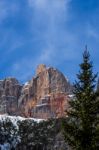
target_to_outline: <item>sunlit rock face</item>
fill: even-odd
[[[63,116],[66,109],[68,109],[68,102],[69,96],[67,95],[71,94],[72,88],[72,87],[68,81],[62,73],[56,69],[52,67],[49,67],[49,68],[42,64],[37,67],[37,68],[35,77],[31,78],[33,79],[31,80],[23,85],[23,86],[19,84],[19,83],[16,79],[12,78],[8,78],[0,81],[0,113],[2,114],[7,113],[11,115],[19,115],[27,117],[42,118],[42,119],[61,117]]]
[[[21,115],[22,114],[28,117],[29,116],[37,118],[45,118],[58,117],[62,117],[64,114],[66,108],[67,110],[68,106],[68,94],[70,94],[72,89],[71,85],[61,72],[56,69],[55,69],[52,67],[47,68],[45,65],[39,65],[36,71],[36,76],[29,82],[24,85],[22,91],[21,96],[19,100],[19,107],[21,111]]]

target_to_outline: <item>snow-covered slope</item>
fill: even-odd
[[[17,124],[18,121],[31,120],[32,120],[38,123],[44,120],[42,119],[30,118],[26,118],[19,116],[10,116],[6,114],[2,115],[0,115],[0,121],[5,120],[8,118],[9,119],[13,122],[11,123]]]

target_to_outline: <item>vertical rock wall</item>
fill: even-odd
[[[43,118],[45,119],[53,117],[62,117],[64,114],[66,108],[67,110],[68,106],[68,94],[70,94],[72,87],[68,81],[62,73],[56,69],[52,68],[54,67],[49,67],[49,68],[42,64],[37,67],[37,68],[35,77],[31,78],[33,79],[31,80],[23,85],[23,86],[19,84],[19,82],[14,78],[8,78],[4,80],[0,80],[0,114],[9,113],[7,114],[14,115],[19,115],[27,117]]]
[[[21,88],[22,88],[18,81],[14,78],[8,78],[4,80],[0,80],[0,114],[2,114],[7,113],[12,115],[16,114],[18,106],[18,100],[20,96],[21,92]]]
[[[69,82],[68,81],[61,72],[56,69],[55,69],[52,67],[48,68],[44,65],[39,65],[36,72],[36,76],[28,83],[24,85],[21,96],[19,100],[19,106],[24,114],[28,117],[29,116],[37,118],[43,118],[60,117],[64,115],[65,108],[66,110],[68,106],[68,95],[71,91],[72,88]]]

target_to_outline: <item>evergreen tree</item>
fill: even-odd
[[[96,91],[99,97],[99,77],[97,83],[97,87]]]
[[[30,149],[28,150],[44,150],[51,149],[50,147],[54,145],[54,139],[56,134],[55,129],[55,122],[54,120],[44,121],[39,122],[41,123],[33,122],[33,120],[25,120],[21,122],[18,122],[18,126],[19,130],[18,132],[20,139],[18,144],[17,145],[16,149],[18,150],[22,150],[22,149],[26,150]]]
[[[68,117],[63,120],[63,126],[64,136],[67,143],[71,146],[73,150],[98,150],[99,148],[99,143],[98,145],[99,139],[99,122],[98,118],[99,110],[99,100],[96,99],[97,95],[95,91],[96,84],[95,82],[97,75],[94,75],[92,70],[93,68],[92,62],[90,62],[90,55],[86,48],[83,54],[83,61],[80,65],[80,70],[78,75],[77,73],[77,78],[79,79],[75,82],[74,87],[74,99],[70,101],[70,107],[67,113],[68,115]]]
[[[18,138],[16,126],[13,124],[9,118],[8,118],[4,120],[0,120],[0,143],[1,145],[8,144],[9,144],[9,145],[11,149],[15,149],[15,145],[16,146],[18,142]]]

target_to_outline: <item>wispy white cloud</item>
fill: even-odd
[[[39,63],[43,63],[57,67],[61,66],[61,65],[70,70],[66,72],[73,72],[70,67],[72,64],[72,70],[76,68],[76,61],[78,64],[78,59],[80,59],[81,54],[83,50],[81,50],[85,44],[93,44],[93,39],[98,42],[99,40],[98,32],[95,24],[93,23],[92,18],[89,19],[84,16],[80,14],[83,9],[80,11],[78,8],[76,14],[72,4],[73,0],[29,0],[25,1],[15,0],[0,0],[0,38],[0,50],[2,53],[0,57],[1,63],[5,65],[5,69],[8,66],[5,64],[11,64],[7,72],[23,81],[29,79],[32,75],[36,67]],[[4,57],[7,58],[8,59],[4,59]],[[80,7],[82,7],[81,5],[80,3]],[[82,16],[83,18],[79,18]]]
[[[29,2],[30,7],[31,7],[37,11],[42,12],[43,12],[51,17],[62,15],[58,13],[61,12],[61,13],[65,11],[67,11],[68,5],[69,4],[71,0],[35,0],[37,1],[33,0],[28,0]],[[54,15],[53,13],[54,11]]]
[[[18,10],[19,8],[17,4],[15,3],[10,3],[9,1],[5,0],[0,0],[0,24],[3,23],[4,20],[8,18],[6,17],[8,17],[15,14]]]
[[[11,28],[11,24],[9,22],[9,21],[13,22],[12,20],[15,19],[13,18],[17,16],[15,15],[19,12],[20,6],[19,8],[19,3],[18,3],[14,1],[9,2],[8,0],[0,0],[0,33],[1,37],[0,42],[0,51],[3,50],[4,54],[7,54],[13,51],[17,48],[22,44],[22,39],[16,35],[16,32],[14,28]],[[1,49],[6,47],[7,45],[7,49],[6,51],[3,49]],[[8,27],[7,27],[6,23],[8,23]],[[11,18],[12,16],[12,19]],[[10,24],[10,27],[9,25]]]
[[[93,25],[89,22],[88,24],[87,22],[86,29],[86,33],[89,38],[93,38],[97,40],[98,38],[99,40],[99,33],[94,25]]]
[[[54,65],[56,66],[61,63],[62,60],[67,59],[65,60],[75,59],[75,54],[77,58],[78,56],[77,51],[74,52],[76,53],[73,53],[75,49],[72,49],[72,47],[75,47],[75,42],[77,42],[75,36],[72,35],[64,26],[64,25],[68,20],[70,16],[69,11],[69,7],[71,0],[29,0],[29,7],[31,8],[32,12],[32,17],[30,21],[31,31],[32,32],[34,33],[34,29],[35,30],[38,41],[45,43],[40,47],[37,57],[33,58],[31,58],[30,56],[29,61],[26,57],[18,62],[15,62],[12,66],[11,70],[13,75],[18,77],[22,81],[30,78],[39,63],[44,63],[50,65]],[[71,47],[71,42],[72,44],[72,46]],[[43,32],[42,30],[43,28]]]
[[[4,19],[5,19],[7,15],[7,8],[5,8],[5,3],[2,1],[0,1],[0,24],[3,20]]]
[[[29,1],[29,5],[32,9],[34,14],[33,13],[33,17],[31,21],[35,20],[35,22],[36,20],[38,24],[40,20],[41,22],[42,20],[41,24],[44,24],[44,22],[47,23],[47,32],[48,30],[51,31],[51,34],[53,31],[53,35],[56,30],[58,26],[63,25],[61,24],[65,22],[63,21],[66,21],[69,17],[68,8],[69,10],[69,5],[71,1],[72,0],[27,0]]]
[[[47,62],[52,64],[52,61],[55,65],[55,59],[56,59],[58,65],[59,61],[57,61],[57,60],[61,59],[65,58],[64,59],[68,58],[69,59],[71,59],[76,56],[75,55],[71,53],[69,58],[69,56],[70,48],[71,48],[70,43],[71,42],[73,46],[76,40],[76,35],[74,35],[70,32],[68,30],[66,27],[66,24],[70,18],[70,14],[69,9],[71,1],[71,0],[33,0],[29,0],[29,5],[32,9],[33,14],[32,18],[31,31],[33,28],[33,33],[35,29],[41,40],[44,41],[45,45],[43,45],[41,49],[41,53],[40,60],[47,63]],[[65,55],[61,58],[61,55],[59,55],[63,52],[65,52]],[[36,28],[35,26],[34,21],[35,19],[36,24]],[[73,51],[73,49],[70,50]],[[61,53],[60,51],[61,48]],[[42,30],[43,28],[43,32]],[[72,54],[72,58],[71,56]]]

